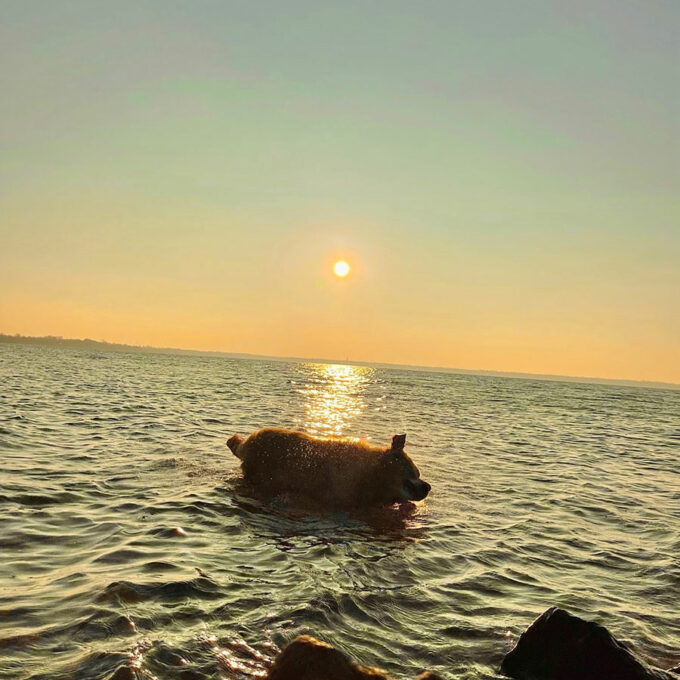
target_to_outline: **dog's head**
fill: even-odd
[[[381,467],[382,479],[386,486],[386,491],[390,503],[423,500],[431,490],[431,485],[420,479],[420,472],[404,449],[406,438],[406,434],[393,436],[391,447],[384,453]]]

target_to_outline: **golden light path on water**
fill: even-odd
[[[353,422],[365,409],[364,393],[373,378],[374,371],[371,367],[337,364],[301,364],[300,369],[304,374],[304,381],[295,389],[304,399],[304,418],[300,423],[302,429],[311,434],[323,437],[347,436]]]

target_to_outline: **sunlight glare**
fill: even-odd
[[[299,368],[305,376],[305,381],[297,390],[304,400],[305,417],[301,429],[316,436],[325,437],[347,436],[353,422],[365,409],[364,392],[373,379],[373,368],[362,366],[331,364],[304,364]]]

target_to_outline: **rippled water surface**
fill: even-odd
[[[23,679],[107,678],[121,667],[135,668],[140,678],[260,678],[279,647],[299,633],[311,633],[389,671],[397,678],[412,678],[422,668],[436,669],[449,678],[492,679],[504,653],[533,618],[554,603],[604,625],[662,667],[678,662],[680,593],[680,391],[550,382],[349,366],[98,352],[0,344],[0,677]],[[393,433],[408,432],[407,449],[434,490],[410,517],[391,511],[369,517],[300,514],[281,503],[253,500],[240,484],[238,463],[225,446],[226,437],[270,425],[293,427],[321,435],[342,434],[386,444]]]

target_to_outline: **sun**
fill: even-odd
[[[343,260],[339,260],[334,264],[333,269],[335,275],[341,278],[343,278],[347,276],[350,270],[350,266],[347,262]]]

